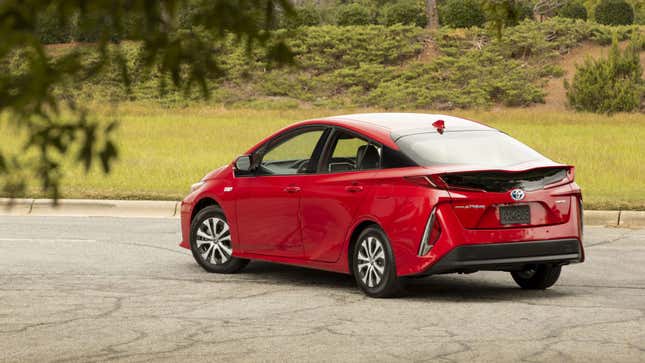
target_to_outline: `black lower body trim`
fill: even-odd
[[[523,270],[527,265],[540,264],[566,264],[580,262],[582,258],[580,243],[577,239],[561,239],[559,240],[535,241],[465,245],[456,247],[444,256],[421,275],[425,275],[458,272],[472,272],[480,270],[505,271]]]

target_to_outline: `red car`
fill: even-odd
[[[508,271],[520,287],[528,289],[546,289],[556,282],[564,265],[583,261],[581,189],[574,181],[574,167],[553,162],[505,133],[479,123],[444,115],[383,113],[349,115],[299,122],[281,130],[257,144],[230,164],[213,171],[192,187],[192,191],[181,203],[182,246],[191,250],[196,261],[208,272],[231,273],[239,271],[251,260],[263,260],[352,274],[360,288],[370,297],[392,296],[400,290],[402,277],[449,273],[468,273],[484,270]]]

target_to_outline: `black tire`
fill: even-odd
[[[522,271],[513,271],[511,274],[515,282],[523,289],[538,289],[543,290],[550,287],[556,283],[561,273],[561,265],[550,265],[542,264],[540,265],[535,265]]]
[[[218,237],[209,250],[209,241],[198,247],[198,232],[210,232],[204,221],[224,221],[211,228],[215,229],[215,236],[217,233],[217,229],[224,230],[224,224],[228,230],[227,218],[219,206],[208,206],[199,211],[191,223],[190,238],[190,245],[193,256],[197,263],[208,272],[228,274],[237,272],[244,268],[250,260],[237,258],[226,252],[227,250],[232,252],[232,247],[230,241],[230,231],[226,242],[226,232],[222,232],[221,242]],[[207,249],[210,253],[206,253]]]
[[[396,266],[394,256],[388,239],[384,232],[376,226],[372,226],[365,229],[361,232],[354,246],[352,254],[352,270],[358,286],[367,296],[378,298],[394,297],[401,293],[402,289],[401,283],[396,273]],[[377,240],[383,253],[375,247],[373,251],[373,256],[383,256],[370,260],[362,246],[363,243],[374,245]],[[370,266],[365,266],[366,263],[372,265],[372,280],[364,279]],[[378,267],[383,269],[382,275],[378,275],[379,272]],[[380,277],[377,283],[376,275]]]

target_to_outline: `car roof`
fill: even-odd
[[[459,131],[494,130],[494,129],[477,122],[457,117],[438,114],[408,113],[366,113],[362,114],[353,114],[330,117],[325,119],[343,122],[367,124],[388,130],[390,133],[403,134],[408,134],[436,130],[432,123],[441,120],[445,122],[445,132]]]
[[[404,136],[421,133],[436,131],[436,127],[431,124],[439,120],[444,121],[445,128],[443,132],[478,131],[497,131],[497,130],[480,123],[462,118],[452,116],[437,114],[409,113],[364,113],[362,114],[353,114],[329,117],[324,119],[329,121],[338,122],[340,125],[353,126],[360,129],[368,128],[372,131],[377,131],[373,129],[380,129],[395,141]]]
[[[352,114],[313,119],[298,122],[287,127],[268,137],[248,151],[253,151],[269,140],[286,131],[301,127],[320,124],[343,127],[362,134],[373,139],[378,142],[396,150],[398,146],[395,142],[401,137],[414,134],[436,132],[436,128],[432,125],[435,121],[442,120],[445,126],[444,132],[481,131],[497,131],[497,130],[480,123],[462,118],[452,116],[437,114],[409,113],[364,113],[360,114]]]

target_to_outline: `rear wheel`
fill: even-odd
[[[543,264],[541,265],[536,265],[528,267],[521,271],[513,271],[511,274],[515,282],[523,289],[545,289],[550,287],[555,284],[559,277],[561,272],[561,265],[547,265]]]
[[[231,240],[230,229],[223,211],[217,206],[209,206],[198,212],[191,224],[190,243],[192,253],[197,263],[207,271],[217,273],[233,273],[239,271],[247,265],[249,260],[232,257],[233,249]]]
[[[377,227],[368,227],[359,235],[353,251],[352,268],[357,284],[368,296],[380,298],[396,296],[401,290],[401,285],[396,273],[396,269],[394,257],[387,237],[383,231]]]

